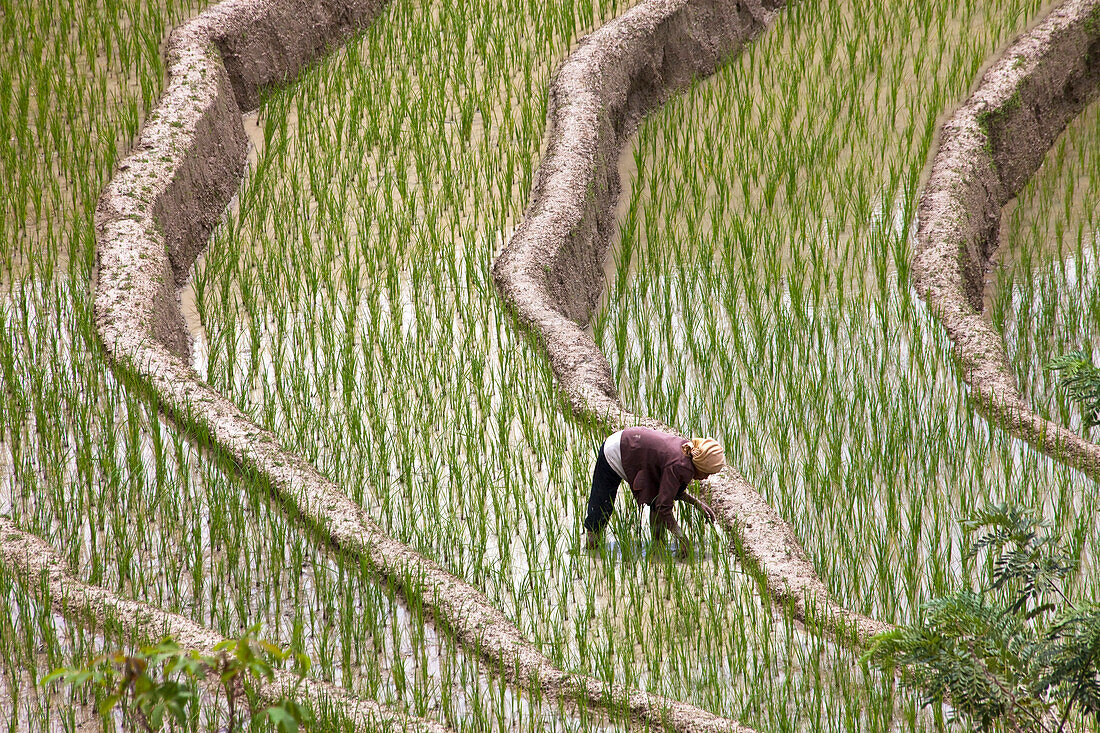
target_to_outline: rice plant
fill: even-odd
[[[1097,277],[1096,196],[1090,183],[1100,175],[1100,160],[1095,133],[1099,111],[1090,106],[1067,127],[1040,167],[1002,219],[999,267],[987,290],[987,304],[993,322],[1001,331],[1022,391],[1038,413],[1087,436],[1090,422],[1085,405],[1074,399],[1074,393],[1057,388],[1067,375],[1046,367],[1061,356],[1076,352],[1094,361],[1100,341],[1100,281]]]
[[[1005,435],[974,413],[942,331],[909,286],[907,267],[921,172],[930,155],[938,122],[966,92],[983,63],[1042,10],[1038,3],[921,3],[911,9],[831,3],[794,6],[732,64],[649,119],[619,165],[628,169],[616,266],[594,332],[613,365],[627,406],[693,433],[724,437],[728,454],[796,530],[830,589],[849,607],[895,623],[916,620],[923,602],[975,581],[975,567],[963,554],[956,522],[981,503],[1009,500],[1044,507],[1052,521],[1087,559],[1096,540],[1095,493],[1087,480]],[[1024,219],[1045,224],[1063,203],[1053,195]],[[1034,374],[1056,353],[1018,359]],[[1092,594],[1095,583],[1084,570],[1074,579]],[[1037,293],[1035,278],[1022,277],[1019,291]],[[1089,140],[1096,123],[1085,120],[1080,133]],[[1064,298],[1083,302],[1076,284]],[[1050,191],[1074,190],[1062,181]]]
[[[330,477],[397,537],[477,586],[561,668],[683,699],[763,730],[872,731],[957,728],[945,711],[922,712],[916,698],[771,606],[739,564],[723,531],[685,521],[698,555],[687,564],[648,540],[647,519],[621,498],[605,553],[590,556],[581,550],[581,521],[599,428],[573,419],[537,346],[521,333],[493,289],[488,266],[521,218],[541,149],[549,76],[580,35],[628,9],[621,1],[394,0],[370,29],[285,89],[274,90],[246,124],[256,144],[239,200],[215,234],[183,297],[193,308],[198,372]],[[732,459],[793,525],[831,590],[853,609],[894,621],[914,621],[922,601],[977,578],[961,547],[956,519],[990,500],[1041,506],[1085,561],[1071,581],[1088,597],[1097,506],[1086,481],[991,428],[971,409],[943,335],[908,286],[907,257],[920,178],[940,117],[963,97],[983,62],[1043,11],[1036,0],[795,4],[713,78],[698,83],[645,122],[620,164],[626,174],[606,300],[592,323],[629,407],[691,433],[719,435]],[[310,655],[313,676],[458,730],[585,730],[623,726],[514,688],[355,558],[330,549],[248,477],[159,416],[152,395],[113,376],[96,340],[89,298],[94,262],[92,215],[96,197],[161,88],[160,39],[201,4],[67,1],[16,8],[0,16],[0,171],[7,181],[0,267],[0,511],[62,551],[82,580],[181,613],[230,637],[258,623],[264,636]],[[1008,221],[1006,258],[989,306],[1036,404],[1063,409],[1041,366],[1069,348],[1092,348],[1097,331],[1089,190],[1095,109],[1067,134]],[[36,689],[44,672],[131,642],[50,614],[23,581],[0,574],[0,724],[31,730],[71,730],[88,718],[95,701]],[[1041,233],[1050,230],[1070,249],[1053,251]],[[217,728],[209,711],[196,727]]]

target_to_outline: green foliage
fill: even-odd
[[[1065,354],[1050,361],[1046,368],[1062,372],[1060,387],[1079,405],[1083,412],[1085,428],[1090,428],[1100,423],[1100,369],[1093,365],[1090,356],[1084,351],[1076,351]]]
[[[1064,590],[1065,581],[1077,567],[1057,536],[1036,514],[1013,506],[995,505],[981,510],[962,524],[970,540],[969,556],[985,555],[986,583],[979,591],[961,590],[923,605],[922,622],[877,636],[865,657],[900,671],[903,684],[921,691],[925,706],[949,703],[959,715],[985,731],[999,723],[1011,731],[1062,731],[1071,719],[1100,713],[1100,606],[1073,603]]]
[[[226,640],[215,646],[213,655],[182,649],[170,636],[129,655],[120,652],[98,656],[82,667],[56,669],[42,680],[43,685],[56,681],[75,686],[90,686],[99,700],[98,711],[107,724],[116,706],[121,708],[124,718],[133,722],[139,730],[154,731],[186,725],[191,711],[197,715],[200,683],[217,681],[217,689],[226,696],[228,722],[227,731],[234,731],[239,721],[238,701],[252,699],[251,685],[255,680],[273,680],[276,668],[289,663],[297,674],[299,685],[311,666],[307,656],[256,638],[257,626],[252,626],[239,638]],[[284,700],[257,713],[249,703],[248,714],[270,721],[280,733],[297,733],[300,724],[312,721],[311,711],[294,701],[293,690]]]
[[[997,505],[977,511],[970,519],[962,521],[963,529],[975,537],[969,551],[971,558],[984,550],[989,553],[991,590],[1005,592],[1011,598],[1010,611],[1023,614],[1029,619],[1052,609],[1052,604],[1040,602],[1051,592],[1065,600],[1058,584],[1076,568],[1076,563],[1062,547],[1058,536],[1048,531],[1048,525],[1032,512],[1011,505]]]

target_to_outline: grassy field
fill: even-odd
[[[215,234],[185,296],[202,318],[195,366],[203,376],[336,482],[398,538],[477,586],[560,667],[686,700],[764,731],[954,730],[882,675],[773,610],[739,565],[722,530],[687,521],[698,555],[688,563],[649,543],[647,519],[620,497],[606,551],[589,556],[579,542],[592,461],[603,431],[570,416],[542,354],[497,299],[489,273],[492,259],[520,221],[541,147],[549,75],[579,35],[626,10],[628,2],[477,0],[437,4],[396,0],[363,36],[266,100],[254,122],[258,149],[235,208]],[[974,577],[962,556],[956,520],[987,500],[1009,498],[1041,508],[1076,540],[1086,562],[1078,583],[1090,595],[1096,509],[1087,481],[990,428],[970,407],[945,337],[909,287],[906,266],[919,180],[942,116],[965,95],[983,63],[1042,11],[1036,0],[984,2],[796,4],[738,58],[646,121],[621,166],[627,171],[607,297],[593,324],[629,407],[689,432],[724,439],[730,458],[795,528],[829,588],[849,607],[891,621],[911,621],[921,601]],[[181,613],[230,636],[259,621],[266,636],[310,653],[316,676],[461,730],[589,729],[603,724],[510,688],[353,559],[332,551],[255,485],[159,418],[148,394],[114,379],[95,338],[90,309],[94,200],[160,86],[161,64],[152,40],[197,7],[154,8],[65,6],[46,37],[32,30],[41,8],[2,16],[5,49],[28,36],[38,51],[0,62],[0,148],[9,189],[4,232],[16,245],[0,265],[0,511],[63,551],[82,579]],[[1096,342],[1097,303],[1090,197],[1095,110],[1074,126],[1007,221],[1009,259],[990,301],[1023,381],[1038,404],[1074,419],[1055,398],[1041,367],[1066,345]],[[20,583],[0,573],[0,723],[19,730],[71,730],[67,696],[29,696],[36,674],[125,639],[94,634],[43,609]],[[58,151],[42,162],[28,150]]]

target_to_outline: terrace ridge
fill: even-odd
[[[610,713],[627,712],[640,724],[682,732],[751,730],[692,705],[557,669],[478,589],[386,534],[356,503],[300,456],[283,448],[273,433],[261,427],[223,395],[207,386],[186,362],[189,349],[177,291],[239,186],[244,166],[246,141],[240,113],[256,104],[264,86],[289,81],[330,46],[370,23],[385,4],[380,0],[225,0],[172,32],[166,52],[167,86],[141,131],[136,149],[123,161],[99,199],[95,217],[97,268],[94,299],[97,331],[116,371],[153,392],[162,410],[188,432],[264,482],[308,524],[340,548],[365,558],[377,572],[393,580],[404,595],[421,598],[425,608],[466,646],[494,664],[509,679],[521,686],[540,685],[551,695]],[[648,0],[631,18],[650,22],[663,17],[668,32],[699,24],[697,13],[715,14],[706,4]],[[716,62],[715,50],[672,45],[668,52],[697,52]],[[17,566],[28,557],[14,554],[3,558]]]
[[[214,655],[216,645],[227,640],[219,634],[177,613],[171,613],[149,604],[127,599],[107,589],[86,584],[72,574],[63,560],[50,545],[34,535],[19,530],[10,519],[0,516],[0,561],[17,569],[31,581],[30,588],[40,602],[49,603],[57,613],[70,617],[75,615],[103,630],[109,620],[143,644],[156,644],[165,636],[171,636],[181,648]],[[327,704],[339,710],[342,715],[364,729],[394,728],[411,733],[446,733],[450,730],[436,722],[403,713],[376,702],[353,697],[335,685],[308,678],[301,681],[288,670],[278,669],[271,680],[259,678],[254,681],[256,695],[264,704],[277,704],[293,691],[296,697],[315,706]]]
[[[524,219],[494,263],[493,277],[500,294],[546,350],[553,371],[574,410],[615,429],[639,424],[672,433],[676,432],[654,419],[633,413],[622,405],[607,360],[585,328],[603,288],[603,260],[610,245],[620,184],[616,163],[621,150],[643,117],[697,77],[709,75],[745,43],[760,33],[784,4],[781,0],[648,0],[589,35],[559,67],[550,87],[545,153],[537,170]],[[778,604],[790,606],[797,620],[821,627],[844,643],[858,644],[892,626],[842,607],[828,592],[791,528],[734,466],[708,481],[711,502],[724,526],[738,537],[743,561],[764,578],[769,593]]]
[[[1049,456],[1079,470],[1094,480],[1100,480],[1100,446],[1037,414],[1022,398],[1001,336],[981,312],[983,283],[998,245],[1001,210],[1036,172],[1049,148],[1071,120],[1096,98],[1100,79],[1100,0],[1068,0],[1009,46],[983,76],[974,92],[943,126],[940,143],[918,206],[917,242],[910,261],[913,284],[947,332],[976,406],[988,419]]]

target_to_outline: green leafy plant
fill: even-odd
[[[1089,355],[1083,349],[1065,354],[1050,361],[1046,368],[1062,372],[1060,387],[1079,405],[1083,412],[1085,428],[1090,428],[1100,423],[1100,368],[1094,366]]]
[[[970,540],[969,557],[985,556],[985,583],[979,591],[961,590],[923,605],[921,622],[876,636],[864,658],[900,670],[902,683],[923,692],[925,706],[949,703],[959,715],[985,731],[1000,723],[1009,731],[1061,732],[1074,717],[1100,716],[1100,606],[1074,603],[1066,592],[1066,582],[1077,566],[1058,535],[1034,513],[1008,504],[987,507],[962,524]]]
[[[312,712],[294,700],[294,692],[310,668],[309,657],[254,637],[258,626],[253,626],[238,638],[225,640],[215,646],[213,655],[182,648],[169,636],[155,645],[143,647],[130,655],[120,652],[99,655],[83,667],[57,668],[42,680],[43,685],[56,681],[75,686],[90,686],[99,698],[98,711],[106,724],[116,707],[140,730],[154,731],[186,725],[189,713],[199,703],[199,684],[206,682],[213,683],[226,700],[228,723],[226,730],[232,733],[240,721],[240,701],[246,702],[250,717],[269,720],[280,733],[296,733],[301,724],[312,721]],[[293,690],[278,703],[258,711],[252,706],[252,685],[256,680],[273,680],[276,669],[287,663],[299,677]]]

